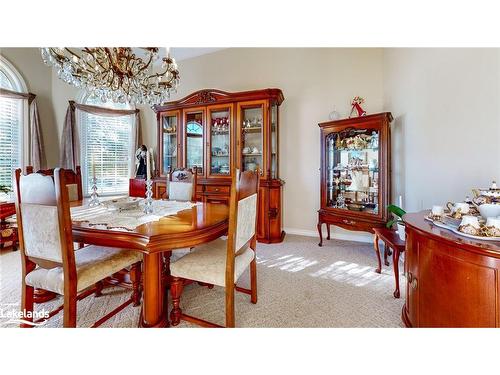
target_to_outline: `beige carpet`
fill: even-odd
[[[251,304],[247,295],[236,293],[236,326],[241,327],[402,327],[400,315],[404,299],[404,289],[400,300],[393,298],[394,278],[391,267],[384,267],[382,274],[375,273],[376,259],[372,245],[338,240],[325,241],[322,248],[318,247],[316,238],[288,235],[282,244],[271,245],[259,244],[257,249],[258,263],[258,301],[256,305]],[[186,313],[224,325],[224,289],[216,287],[210,290],[193,284],[186,288],[180,305]],[[20,266],[19,251],[3,250],[0,255],[0,309],[6,310],[18,307],[20,299]],[[101,298],[89,297],[78,303],[78,326],[87,327],[128,298],[129,292],[119,288],[107,289]],[[140,308],[130,306],[105,323],[103,327],[137,327]],[[62,327],[62,312],[48,321],[47,327]],[[36,309],[44,308],[49,310],[61,303],[61,299],[44,304],[36,305]],[[248,287],[248,272],[241,277],[239,284]],[[182,322],[179,327],[193,326]],[[6,318],[0,318],[0,325],[6,322]]]

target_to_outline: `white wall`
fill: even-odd
[[[499,110],[500,98],[499,49],[385,49],[383,54],[384,78],[384,108],[392,112],[395,118],[393,125],[393,198],[403,194],[405,208],[411,212],[449,201],[460,201],[471,194],[470,188],[489,186],[492,180],[500,178],[500,125]]]

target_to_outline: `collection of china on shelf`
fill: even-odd
[[[211,164],[211,172],[217,174],[226,175],[230,175],[230,168],[228,160],[230,153],[229,141],[230,121],[228,116],[224,116],[220,117],[215,117],[211,119],[211,131],[213,139],[213,145],[211,149],[211,154],[213,158]]]
[[[335,141],[335,149],[341,152],[350,152],[348,158],[347,163],[338,162],[332,169],[335,174],[332,187],[337,187],[339,191],[336,199],[335,208],[346,208],[352,211],[362,211],[376,208],[375,197],[378,191],[378,178],[375,177],[379,167],[377,158],[369,157],[366,151],[371,150],[377,152],[379,145],[379,134],[374,131],[370,134],[362,133],[345,137],[338,136]],[[355,200],[345,197],[345,192],[354,191],[365,195]],[[370,171],[375,174],[370,180],[369,175]]]
[[[463,202],[452,203],[448,202],[445,207],[437,205],[433,206],[429,214],[425,219],[432,222],[437,226],[451,230],[456,233],[463,236],[476,239],[500,241],[500,190],[494,180],[490,188],[478,189],[473,189],[474,197]]]

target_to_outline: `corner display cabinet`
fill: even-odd
[[[319,246],[322,246],[322,224],[325,223],[327,228],[327,239],[330,239],[330,225],[338,226],[348,230],[373,232],[372,228],[385,226],[388,219],[386,208],[390,199],[390,189],[391,185],[390,176],[390,124],[392,120],[391,112],[327,122],[319,124],[321,132],[321,200],[320,209],[318,213],[318,230],[320,238]]]
[[[232,174],[237,167],[242,171],[259,169],[261,174],[259,193],[259,204],[257,238],[259,242],[272,243],[281,242],[285,234],[282,230],[282,207],[281,202],[283,181],[279,177],[279,113],[278,109],[284,98],[280,89],[269,89],[232,93],[212,89],[206,89],[195,92],[180,100],[154,107],[158,123],[158,151],[157,165],[159,169],[155,183],[156,195],[161,197],[161,190],[166,188],[159,181],[165,181],[169,172],[176,168],[190,168],[197,171],[197,200],[228,205]]]

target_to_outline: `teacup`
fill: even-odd
[[[434,205],[433,204],[431,212],[431,216],[434,218],[439,219],[444,215],[444,206]]]
[[[498,237],[500,237],[500,217],[489,217],[486,221],[485,228],[486,226],[486,231],[489,236]]]
[[[252,152],[253,153],[259,153],[259,151],[257,147],[253,147]]]
[[[458,212],[463,215],[468,213],[470,208],[468,203],[462,202],[455,203],[449,202],[446,205],[446,206],[450,211],[453,215],[453,213],[458,213]]]
[[[499,215],[500,215],[500,204],[486,203],[485,203],[478,206],[478,209],[481,215],[484,219],[493,218]]]
[[[478,218],[478,217],[474,216],[466,215],[462,217],[462,220],[458,229],[461,232],[472,235],[479,235],[481,230],[480,225]]]

